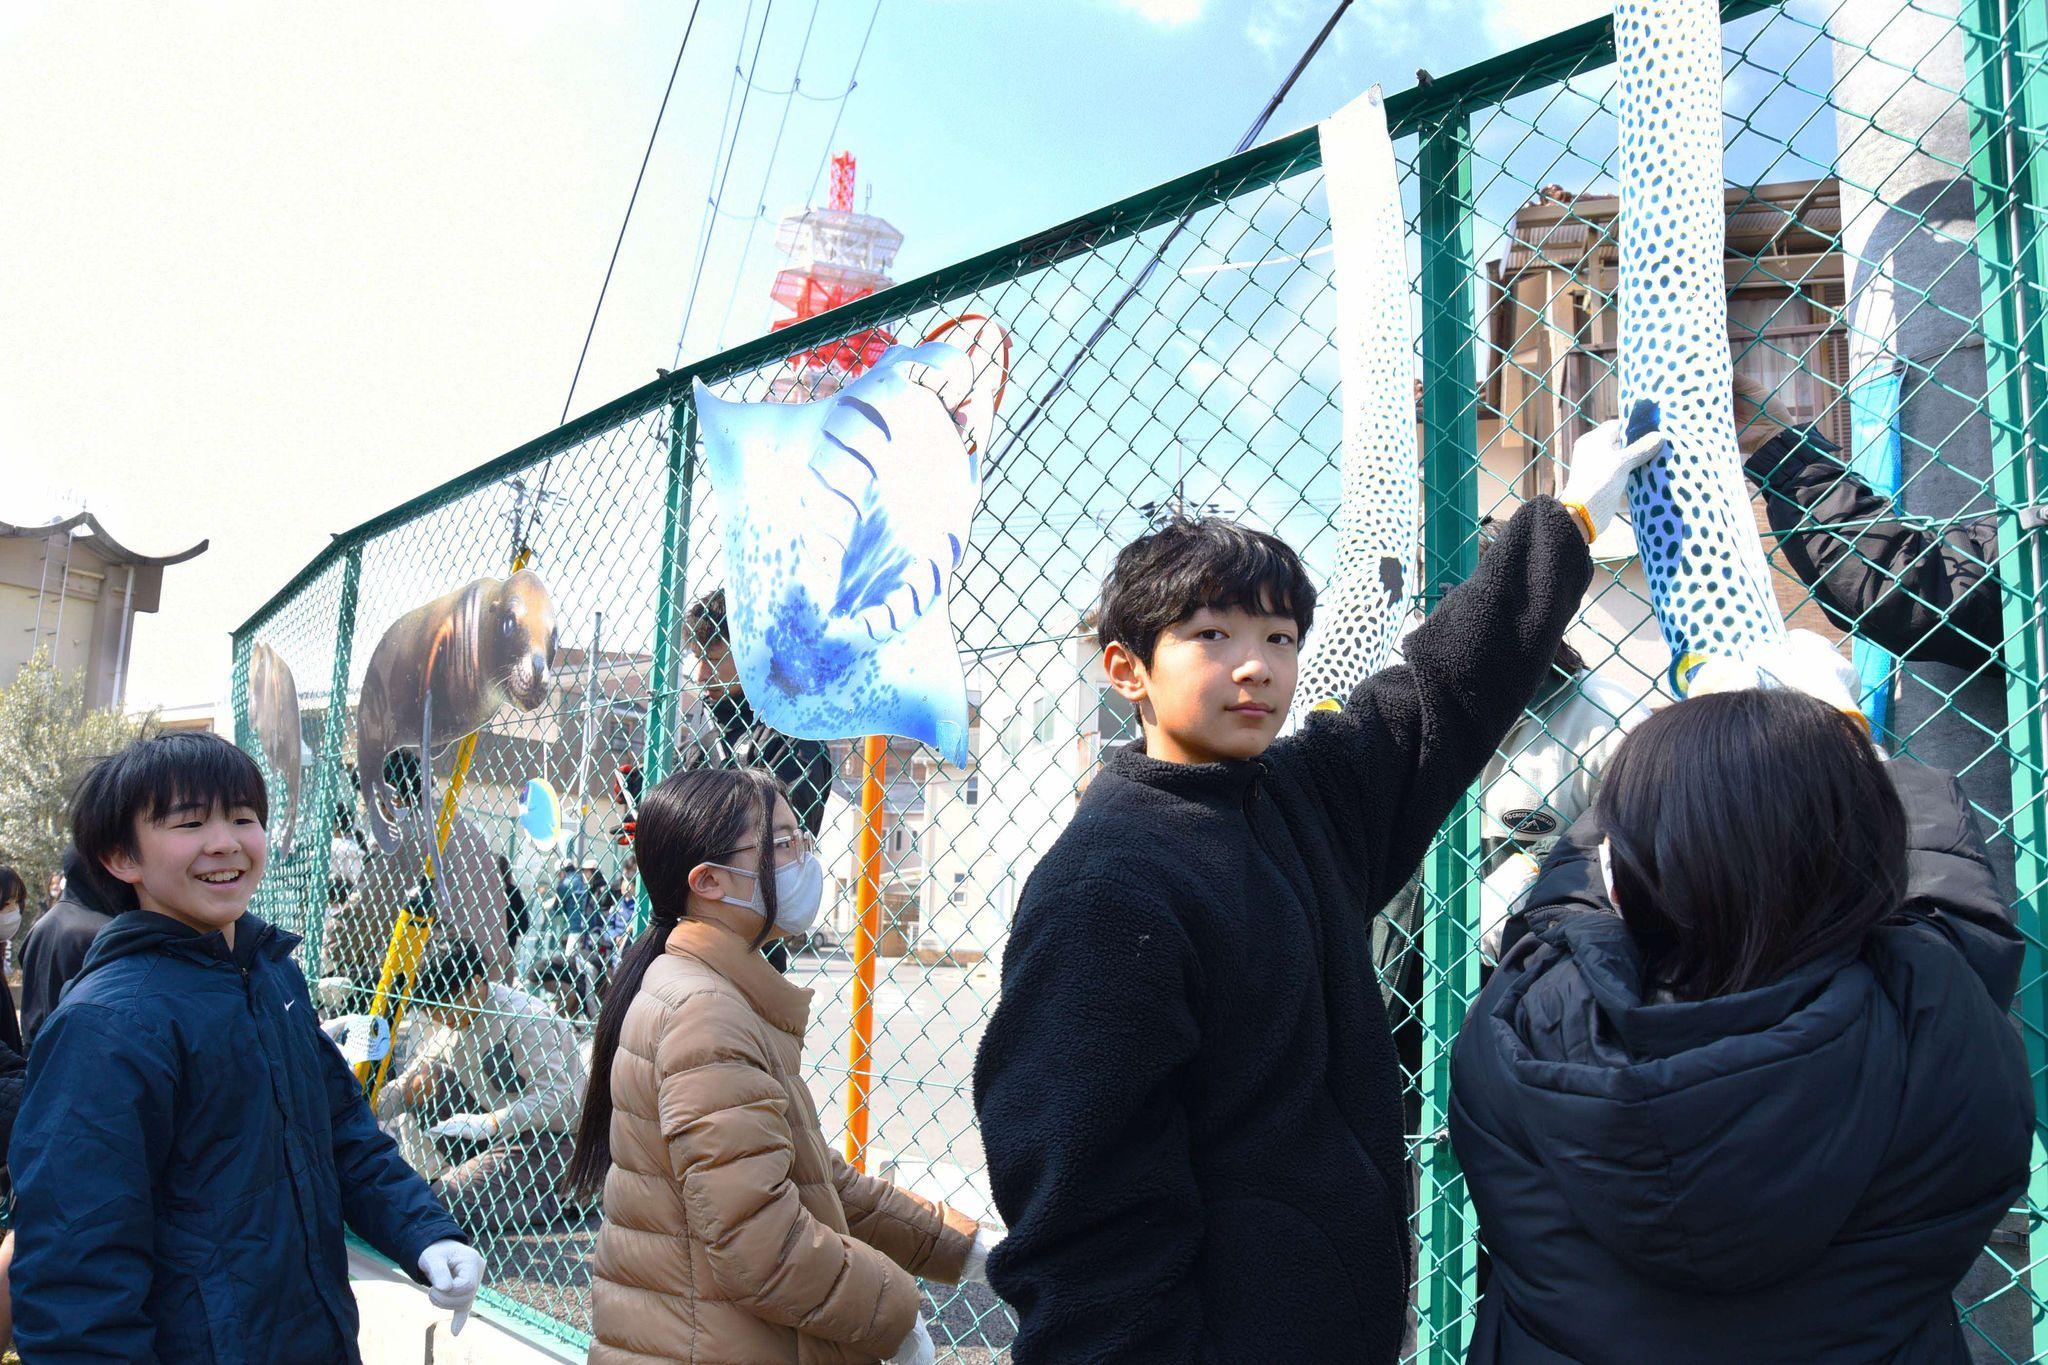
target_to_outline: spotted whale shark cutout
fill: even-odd
[[[1318,128],[1333,244],[1333,272],[1338,294],[1336,332],[1343,418],[1337,560],[1297,688],[1297,717],[1336,706],[1364,678],[1387,664],[1410,606],[1407,581],[1417,554],[1419,467],[1414,394],[1414,347],[1410,329],[1410,286],[1398,174],[1380,89],[1376,85]]]
[[[1620,409],[1636,423],[1653,416],[1667,437],[1666,451],[1630,480],[1629,510],[1661,632],[1674,657],[1668,681],[1680,695],[1704,654],[1744,657],[1786,635],[1743,477],[1733,420],[1726,298],[1721,27],[1715,0],[1617,0],[1614,22],[1618,66],[1621,210],[1619,375]]]
[[[711,477],[720,505],[730,624],[741,684],[762,721],[785,734],[817,740],[889,733],[926,742],[955,764],[967,761],[967,693],[949,610],[951,582],[967,554],[990,429],[1003,382],[1007,340],[998,325],[979,319],[958,346],[937,342],[885,350],[873,368],[828,397],[806,403],[740,403],[717,398],[700,380],[693,389]]]

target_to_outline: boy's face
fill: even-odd
[[[267,838],[256,812],[248,807],[227,808],[216,804],[209,809],[193,805],[136,819],[136,855],[118,852],[104,860],[109,873],[135,887],[140,907],[170,917],[203,934],[231,926],[245,912],[266,866]]]
[[[694,674],[695,681],[707,695],[714,698],[743,692],[738,678],[737,663],[727,642],[723,640],[713,640],[707,643],[697,643],[693,645],[697,658]]]
[[[1296,687],[1299,663],[1299,632],[1293,618],[1241,610],[1205,608],[1161,632],[1149,667],[1118,643],[1106,647],[1104,664],[1114,688],[1135,706],[1145,729],[1147,754],[1165,761],[1193,764],[1255,757],[1273,742],[1283,724]]]

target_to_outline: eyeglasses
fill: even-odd
[[[818,841],[805,830],[774,837],[771,842],[775,863],[779,866],[816,851]],[[753,850],[760,846],[758,841],[729,849],[727,854]]]

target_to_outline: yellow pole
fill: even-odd
[[[850,1075],[847,1098],[848,1120],[845,1157],[856,1170],[864,1171],[869,1137],[874,984],[879,933],[879,889],[881,865],[883,798],[887,743],[883,736],[870,736],[864,741],[861,798],[862,823],[857,850],[861,869],[856,895],[856,923],[853,955],[855,968],[850,1039]]]
[[[392,1045],[381,1060],[357,1064],[356,1075],[372,1103],[388,1076],[391,1055],[395,1052],[402,1015],[413,994],[414,977],[432,931],[435,915],[432,907],[401,906],[386,953],[369,1013],[387,1017]],[[451,835],[459,797],[478,745],[478,734],[473,731],[458,744],[454,769],[438,813],[433,845],[424,858],[423,876],[431,890],[436,876],[437,864]],[[513,573],[519,572],[530,561],[530,550],[522,545],[514,556]],[[433,762],[432,755],[421,753],[420,760],[423,771]]]
[[[357,1079],[364,1084],[367,1098],[374,1101],[387,1076],[401,1018],[412,996],[413,979],[430,937],[435,917],[433,910],[416,908],[409,904],[401,907],[387,950],[370,1013],[388,1017],[393,1046],[381,1060],[357,1064]],[[434,844],[424,859],[423,875],[431,887],[436,875],[436,859],[442,854],[451,835],[457,801],[477,746],[477,734],[471,733],[458,744],[455,767],[438,816]],[[432,759],[423,756],[423,765]]]

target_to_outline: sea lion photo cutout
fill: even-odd
[[[383,853],[400,847],[402,818],[426,819],[433,810],[433,760],[486,724],[507,703],[529,713],[547,702],[556,635],[554,606],[546,585],[533,570],[520,570],[507,579],[480,577],[404,614],[386,630],[372,654],[362,689],[357,721],[357,757],[367,826]],[[386,779],[386,757],[404,749],[421,753],[419,792],[402,803]]]
[[[721,518],[732,641],[745,694],[767,724],[788,735],[819,740],[885,734],[923,741],[955,764],[967,760],[967,691],[949,611],[950,583],[966,555],[990,434],[1007,373],[1008,337],[999,323],[969,316],[938,329],[948,339],[886,350],[871,369],[829,397],[806,403],[740,403],[717,398],[699,380],[693,393]]]

